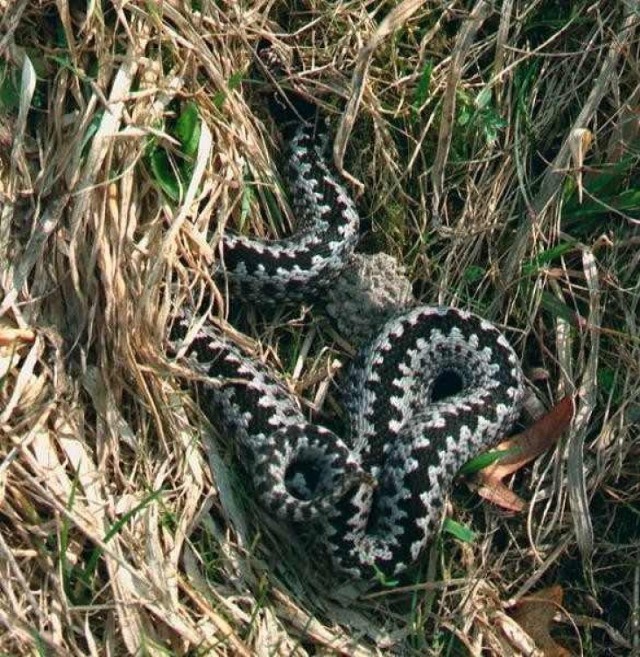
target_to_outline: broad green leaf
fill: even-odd
[[[201,129],[201,124],[198,106],[193,102],[188,102],[177,119],[175,130],[175,135],[182,145],[182,151],[187,157],[191,157],[196,154],[200,137]]]

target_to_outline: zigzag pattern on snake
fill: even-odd
[[[349,433],[343,437],[307,419],[295,397],[278,376],[225,340],[211,326],[205,325],[185,349],[190,367],[208,378],[198,384],[198,400],[209,419],[235,439],[259,501],[269,513],[288,522],[315,523],[338,570],[357,578],[370,578],[378,574],[397,575],[416,561],[439,525],[447,492],[459,467],[503,436],[518,416],[523,392],[522,374],[513,348],[494,325],[468,312],[445,307],[418,306],[388,321],[354,363],[348,388]],[[288,167],[293,207],[301,226],[290,238],[268,242],[231,234],[223,238],[224,273],[244,299],[267,302],[316,298],[345,265],[356,244],[359,220],[353,201],[325,161],[323,146],[310,127],[300,124],[289,146]],[[187,310],[175,326],[170,340],[175,346],[183,339],[193,318]],[[438,388],[443,377],[455,382],[455,392],[443,398]]]

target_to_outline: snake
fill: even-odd
[[[211,423],[232,438],[259,505],[268,513],[292,528],[313,529],[338,573],[358,580],[397,576],[416,564],[442,523],[447,495],[461,466],[504,436],[519,416],[523,394],[523,375],[516,352],[497,326],[466,310],[453,307],[417,304],[390,317],[353,360],[343,388],[347,425],[342,435],[308,418],[282,376],[226,338],[211,321],[197,322],[195,311],[183,310],[175,322],[170,339],[186,360],[187,366],[198,374],[196,385],[197,402]],[[222,237],[220,270],[232,291],[247,302],[272,304],[315,301],[344,269],[358,242],[359,215],[354,201],[327,158],[327,138],[311,123],[299,119],[288,137],[286,176],[297,227],[287,238],[267,240],[226,232]]]

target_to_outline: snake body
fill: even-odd
[[[288,148],[287,173],[291,194],[293,209],[297,222],[297,232],[290,237],[269,241],[233,234],[223,235],[223,270],[237,292],[245,300],[271,304],[282,301],[300,301],[318,297],[323,289],[341,272],[356,245],[360,220],[352,198],[333,174],[324,157],[324,135],[316,135],[313,126],[302,124],[296,128]]]
[[[417,306],[387,321],[371,344],[363,349],[352,368],[345,401],[351,429],[345,438],[307,419],[296,398],[276,374],[221,337],[215,329],[205,323],[185,349],[190,366],[204,376],[198,386],[199,403],[210,420],[235,439],[261,505],[274,516],[295,523],[315,523],[338,570],[357,578],[370,578],[381,573],[394,577],[416,561],[441,521],[445,497],[456,472],[465,462],[497,441],[509,429],[518,415],[523,391],[522,375],[514,349],[494,325],[464,310],[434,306]],[[223,270],[241,297],[252,301],[275,302],[316,298],[343,268],[356,243],[359,219],[354,203],[325,160],[323,145],[310,128],[301,124],[291,140],[288,162],[293,207],[301,226],[290,238],[269,242],[228,233],[223,239]],[[186,312],[174,328],[173,343],[184,337],[193,318]]]

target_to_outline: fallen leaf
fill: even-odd
[[[498,445],[496,450],[506,453],[491,465],[476,473],[473,485],[479,495],[504,509],[515,512],[522,512],[526,507],[526,503],[503,483],[504,479],[518,470],[557,443],[563,432],[568,428],[574,413],[573,402],[571,396],[566,396],[534,424],[523,432],[514,436]]]
[[[571,657],[569,650],[557,643],[550,635],[550,626],[557,611],[562,608],[563,594],[563,588],[557,584],[545,589],[539,590],[536,594],[522,598],[511,612],[510,615],[531,638],[535,643],[538,649],[542,651],[545,657]]]

